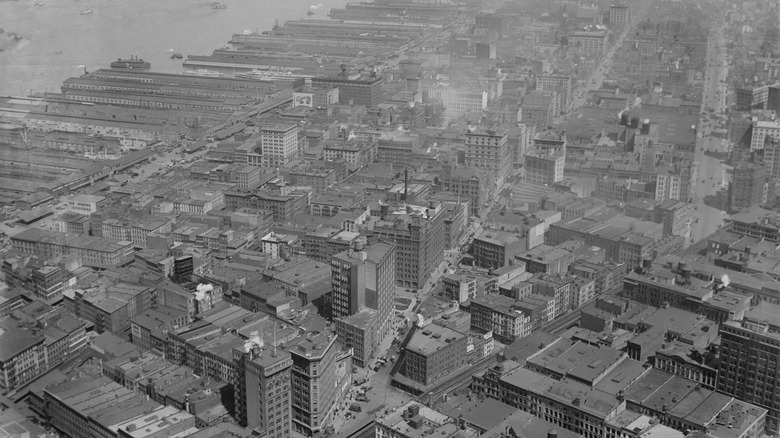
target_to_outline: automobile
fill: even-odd
[[[373,369],[374,372],[378,372],[380,369],[380,367],[379,366],[375,366]]]

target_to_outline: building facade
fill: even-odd
[[[394,314],[393,310],[395,303],[396,245],[384,243],[375,243],[371,245],[365,245],[360,241],[356,241],[351,250],[335,255],[331,260],[332,308],[334,318],[357,314],[364,306],[377,311],[375,324],[376,338],[381,339],[389,332]]]
[[[235,365],[235,380],[234,384],[236,417],[240,425],[253,429],[261,435],[270,438],[283,438],[292,436],[291,387],[291,369],[293,362],[288,352],[271,346],[262,347],[256,344],[249,346],[248,352],[241,348],[233,349],[233,361]]]

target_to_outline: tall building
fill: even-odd
[[[565,159],[564,155],[556,155],[534,153],[525,155],[524,177],[524,181],[530,184],[537,185],[551,186],[555,183],[563,180],[564,173]]]
[[[320,88],[325,87],[338,87],[338,96],[340,104],[361,105],[368,107],[376,106],[382,102],[383,92],[382,88],[383,78],[379,77],[375,77],[366,79],[356,79],[354,80],[343,77],[315,77],[311,79],[312,83],[312,87]]]
[[[776,113],[780,113],[780,83],[773,85],[768,87],[768,93],[766,107],[767,110],[772,110]]]
[[[780,120],[760,120],[753,122],[750,149],[751,151],[764,149],[766,139],[770,138],[776,141],[780,141]]]
[[[729,186],[729,207],[731,211],[736,211],[758,205],[762,203],[766,200],[767,182],[767,172],[765,167],[755,164],[747,162],[741,162],[736,165],[733,170],[732,180]]]
[[[631,17],[630,12],[630,8],[628,5],[618,4],[614,4],[610,6],[610,11],[609,20],[610,24],[614,24],[623,25],[630,23]]]
[[[498,13],[485,13],[483,12],[475,15],[474,34],[494,34],[500,36],[502,35],[504,26],[504,17]]]
[[[769,409],[766,424],[767,431],[774,436],[780,431],[780,372],[780,329],[777,325],[776,313],[771,315],[760,315],[752,310],[741,324],[733,321],[727,321],[721,324],[719,333],[721,337],[720,358],[718,373],[717,390],[742,400]]]
[[[487,201],[493,181],[485,172],[470,168],[458,168],[454,169],[448,165],[442,166],[442,180],[444,186],[447,191],[457,195],[458,199],[469,202],[470,210],[470,215],[474,216],[478,215],[481,207]]]
[[[555,91],[544,91],[536,90],[528,93],[523,96],[521,101],[520,116],[518,121],[528,125],[532,125],[539,129],[546,128],[552,124],[554,118],[559,114],[561,107],[561,101],[559,93]]]
[[[342,350],[336,336],[319,333],[302,339],[290,349],[292,364],[291,380],[292,396],[292,424],[295,432],[308,436],[314,436],[321,432],[324,426],[330,422],[337,406],[351,386],[351,356]]]
[[[764,109],[765,106],[768,100],[769,92],[769,86],[762,84],[747,84],[747,85],[736,87],[735,94],[735,109],[742,110]]]
[[[770,138],[765,140],[764,147],[764,154],[763,161],[767,171],[767,177],[772,178],[780,178],[780,139],[774,139]]]
[[[288,351],[271,346],[264,346],[260,343],[252,343],[248,341],[246,347],[233,349],[233,359],[235,371],[234,391],[235,415],[240,425],[253,429],[261,436],[269,438],[283,438],[292,436],[291,401],[291,369],[293,362]]]
[[[503,185],[504,180],[508,175],[512,167],[512,157],[510,148],[507,139],[507,129],[501,129],[497,130],[491,129],[478,128],[469,130],[465,135],[465,162],[466,166],[492,172],[496,175],[496,186],[499,187]]]
[[[560,104],[562,108],[566,108],[571,100],[572,96],[572,76],[548,75],[539,75],[536,79],[536,90],[557,91],[560,96]]]
[[[395,301],[396,251],[396,245],[384,243],[376,243],[369,245],[365,245],[360,241],[356,241],[351,249],[335,255],[331,260],[332,304],[333,317],[351,316],[359,312],[361,308],[366,307],[376,310],[377,314],[375,323],[376,339],[382,339],[388,332],[391,326]]]
[[[445,213],[443,206],[431,204],[427,207],[407,204],[401,205],[391,212],[389,205],[382,205],[379,217],[372,217],[368,222],[365,232],[379,237],[380,241],[394,242],[396,246],[396,271],[395,280],[397,285],[409,288],[420,288],[426,283],[433,271],[443,259],[443,252],[446,246]]]
[[[256,158],[253,161],[251,156],[249,164],[272,168],[285,166],[289,164],[297,157],[298,149],[298,127],[294,124],[284,125],[279,125],[265,126],[260,129],[260,149],[259,164]]]
[[[568,41],[569,47],[579,48],[581,55],[584,56],[594,55],[599,56],[606,52],[607,48],[608,33],[605,31],[579,31],[573,33],[568,36]]]

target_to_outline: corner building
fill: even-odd
[[[314,436],[322,433],[324,426],[331,421],[336,407],[350,388],[351,380],[351,356],[343,350],[337,340],[337,336],[320,333],[303,339],[290,349],[292,363],[291,376],[292,398],[292,424],[294,432],[309,436]]]
[[[776,437],[780,431],[780,332],[777,327],[764,321],[754,320],[747,317],[742,324],[732,321],[727,321],[721,324],[719,333],[721,337],[720,360],[718,371],[717,390],[746,402],[752,403],[768,410],[766,421],[766,433]]]

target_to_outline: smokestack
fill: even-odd
[[[404,191],[403,200],[406,201],[408,194],[408,168],[405,168],[404,173]]]

